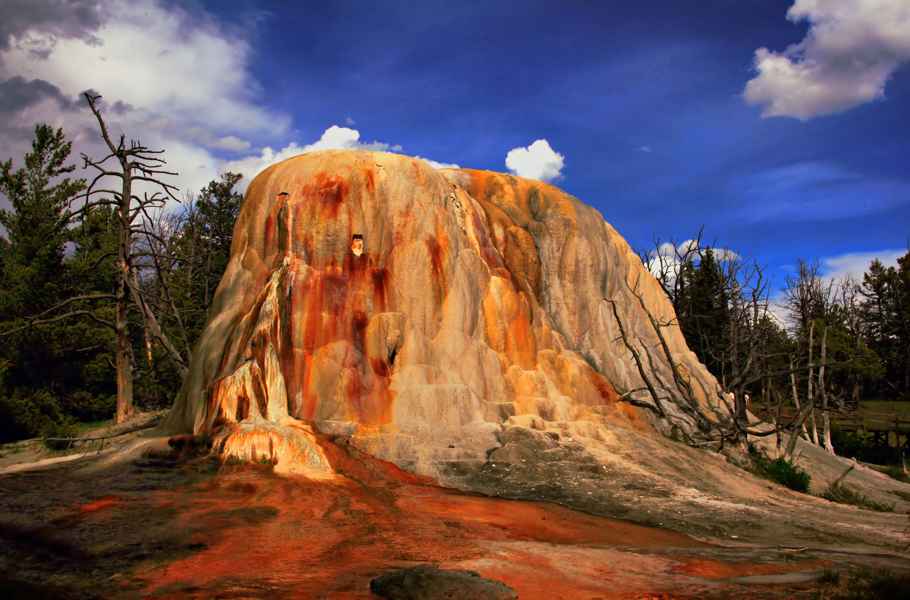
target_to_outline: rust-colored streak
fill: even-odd
[[[355,348],[362,354],[365,352],[365,342],[364,337],[366,328],[369,322],[366,313],[360,310],[355,310],[351,319],[351,339]]]
[[[506,338],[506,347],[511,358],[524,369],[531,369],[535,367],[536,359],[536,342],[530,326],[530,310],[524,296],[520,293],[518,315],[508,323],[508,334]]]
[[[380,358],[371,358],[370,363],[373,373],[381,377],[388,377],[390,372],[389,367],[385,361]]]
[[[237,406],[235,414],[235,420],[239,422],[248,417],[249,415],[249,399],[244,395],[242,395],[237,398]]]
[[[430,237],[425,240],[428,252],[432,262],[433,274],[435,278],[439,279],[443,276],[442,253],[441,247],[437,239],[433,237]]]
[[[809,560],[788,564],[771,563],[759,564],[744,561],[728,562],[706,559],[691,559],[674,567],[672,572],[708,579],[724,579],[760,575],[780,574],[810,570],[814,568],[821,568],[831,563],[820,560]]]
[[[92,513],[104,510],[122,504],[123,499],[117,496],[109,495],[81,505],[79,509],[81,513]]]
[[[371,316],[386,309],[389,273],[385,268],[372,268],[373,256],[368,254],[357,256],[347,252],[340,267],[332,261],[303,272],[292,262],[289,272],[283,276],[276,295],[278,316],[261,339],[249,337],[246,343],[257,365],[265,365],[268,345],[275,344],[288,398],[289,415],[308,420],[316,418],[326,393],[340,394],[339,399],[347,412],[346,418],[366,427],[374,427],[389,422],[393,395],[389,388],[388,367],[373,364],[366,358],[365,333]],[[317,358],[320,350],[335,342],[347,342],[351,350],[344,354],[343,367],[346,379],[345,386],[327,389],[324,379],[317,377],[316,369],[324,368],[325,362]],[[219,392],[213,400],[213,411],[221,404],[230,405],[228,420],[240,420],[239,416],[246,411]],[[254,399],[260,403],[259,409],[264,415],[268,397],[260,377]],[[266,295],[262,293],[258,305],[253,310],[253,321],[260,319]]]
[[[432,278],[431,285],[434,292],[434,300],[436,306],[440,306],[445,296],[447,287],[443,261],[443,248],[436,237],[429,237],[425,239],[425,243],[431,263],[432,273]]]
[[[619,401],[619,395],[610,383],[601,375],[592,369],[588,369],[588,375],[591,382],[597,390],[602,400],[608,403],[614,403]]]
[[[265,223],[264,238],[264,248],[268,251],[276,247],[276,226],[277,216],[272,211],[267,218]]]
[[[389,273],[387,269],[383,268],[377,268],[372,270],[371,275],[373,287],[373,298],[375,305],[376,311],[385,311],[386,307],[387,289],[389,277]]]

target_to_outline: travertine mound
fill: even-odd
[[[270,459],[285,471],[319,475],[328,469],[309,428],[348,436],[360,449],[421,474],[440,477],[453,464],[484,461],[506,429],[520,427],[597,440],[606,421],[692,439],[709,430],[722,413],[717,407],[718,384],[685,345],[670,304],[628,244],[595,210],[551,185],[503,174],[470,170],[437,170],[420,160],[394,154],[357,151],[324,151],[301,155],[270,167],[251,182],[235,231],[231,260],[220,285],[187,378],[169,419],[172,430],[213,434],[219,449],[231,456]]]

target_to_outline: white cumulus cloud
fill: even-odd
[[[111,0],[77,0],[84,9],[77,12],[94,16],[63,32],[48,19],[62,4],[57,0],[16,1],[9,5],[0,1],[0,21],[8,25],[0,28],[0,86],[17,102],[0,101],[0,157],[21,157],[30,142],[33,124],[41,121],[63,127],[74,143],[74,155],[83,152],[98,159],[107,154],[92,116],[80,94],[88,88],[104,96],[104,116],[114,137],[123,133],[149,147],[165,149],[169,168],[181,174],[168,180],[187,191],[198,190],[217,175],[220,160],[215,152],[246,152],[252,147],[249,137],[273,138],[285,135],[290,125],[290,116],[263,107],[261,89],[251,72],[252,47],[242,32],[228,28],[201,9],[191,10],[159,0],[138,0],[128,3]]]
[[[825,257],[819,260],[820,272],[820,277],[825,284],[831,283],[837,285],[847,279],[859,284],[863,282],[863,275],[867,272],[872,261],[877,259],[886,267],[896,267],[898,258],[907,253],[907,249],[884,249],[876,251],[847,253]],[[771,304],[772,311],[780,323],[785,326],[792,326],[793,324],[786,306],[786,293],[780,289],[772,299]],[[795,269],[790,265],[789,269]]]
[[[72,97],[90,87],[112,101],[121,101],[140,111],[181,123],[190,122],[212,128],[244,131],[281,132],[289,125],[289,117],[262,109],[254,94],[259,88],[249,75],[251,49],[247,41],[219,27],[217,23],[201,14],[191,14],[175,5],[166,7],[156,0],[142,0],[128,3],[108,1],[101,2],[108,17],[93,34],[95,39],[59,38],[51,32],[24,30],[17,39],[30,39],[30,44],[14,43],[0,55],[4,71],[49,81]],[[32,52],[35,42],[46,38],[47,56]]]
[[[437,161],[417,155],[415,155],[414,158],[422,160],[430,164],[433,168],[438,169],[456,169],[460,168],[460,165],[453,163],[446,163]]]
[[[671,280],[675,279],[683,265],[684,260],[693,260],[697,263],[703,253],[710,249],[715,260],[723,262],[734,261],[740,258],[736,252],[727,248],[701,246],[698,239],[688,239],[678,244],[667,242],[660,243],[657,247],[649,251],[647,255],[646,267],[656,276],[666,274]]]
[[[228,135],[217,139],[212,143],[212,147],[215,148],[229,151],[238,152],[248,150],[251,146],[250,142],[232,135]]]
[[[398,151],[402,150],[401,146],[378,141],[366,142],[360,141],[360,131],[351,128],[332,125],[325,130],[318,140],[303,146],[294,141],[277,151],[270,147],[265,147],[257,154],[222,163],[220,171],[229,171],[242,174],[246,185],[260,172],[271,165],[302,153],[319,150],[336,149],[355,149],[379,151]]]
[[[162,0],[68,0],[66,11],[59,0],[0,0],[0,160],[21,157],[30,145],[33,125],[40,121],[63,127],[74,143],[74,163],[80,151],[99,159],[107,154],[93,118],[80,94],[88,88],[103,95],[103,112],[112,136],[125,134],[151,148],[164,149],[169,169],[180,173],[167,181],[187,192],[196,192],[227,169],[244,175],[243,186],[268,165],[304,152],[329,148],[401,151],[400,145],[377,141],[363,141],[350,116],[344,119],[348,126],[330,125],[315,142],[287,141],[292,122],[290,115],[267,107],[263,88],[252,74],[253,39],[221,22],[194,3],[188,8]],[[69,20],[62,25],[56,17],[62,14]],[[452,165],[427,161],[438,168]]]
[[[897,265],[898,258],[906,254],[907,250],[892,249],[878,250],[880,251],[849,253],[827,257],[821,259],[822,273],[825,278],[833,280],[841,280],[848,276],[858,282],[862,281],[863,274],[867,271],[872,261],[877,259],[886,267]]]
[[[561,172],[564,165],[564,156],[554,150],[546,139],[538,139],[528,146],[513,148],[507,153],[505,161],[506,166],[510,171],[519,176],[544,181],[551,181],[561,176]]]
[[[744,97],[749,104],[762,106],[764,117],[785,116],[805,120],[818,116],[840,112],[883,97],[888,80],[901,64],[910,61],[910,0],[797,0],[787,12],[787,19],[795,23],[806,21],[811,25],[805,39],[780,53],[761,47],[755,51],[754,65],[757,75],[745,86]]]

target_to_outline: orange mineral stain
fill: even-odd
[[[761,564],[745,562],[721,562],[716,560],[702,559],[689,559],[674,568],[673,572],[709,579],[725,579],[758,575],[772,575],[789,573],[814,569],[820,569],[829,564],[825,561],[812,560],[795,563],[771,563]]]
[[[339,477],[326,481],[277,477],[261,466],[225,467],[216,477],[198,486],[159,492],[159,506],[181,506],[176,526],[192,532],[192,541],[202,550],[163,564],[149,564],[134,574],[145,582],[147,595],[174,598],[203,598],[230,592],[239,581],[261,588],[278,597],[325,597],[370,598],[369,580],[386,570],[422,563],[436,563],[445,568],[469,569],[511,585],[522,598],[561,598],[698,597],[699,586],[721,585],[707,581],[748,574],[781,573],[801,569],[797,566],[730,563],[691,556],[712,547],[682,534],[578,512],[549,503],[505,500],[468,494],[435,486],[432,482],[319,436],[320,447]]]
[[[105,496],[98,499],[81,505],[79,509],[81,513],[92,513],[116,506],[122,503],[122,499],[116,496]]]

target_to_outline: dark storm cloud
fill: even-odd
[[[48,98],[56,100],[62,109],[67,111],[77,109],[77,101],[65,96],[58,87],[47,81],[39,79],[27,80],[20,76],[16,76],[0,83],[0,114],[16,113]]]
[[[26,31],[32,30],[48,33],[60,38],[76,38],[97,41],[94,33],[100,26],[104,17],[100,0],[1,0],[0,5],[0,50],[8,49],[14,41],[21,38]],[[37,55],[46,54],[46,49],[38,48],[33,50]]]

